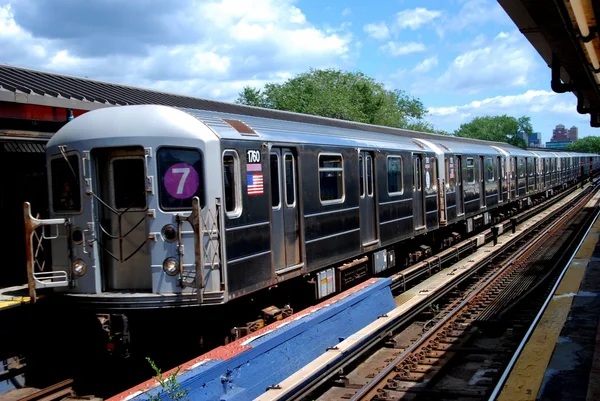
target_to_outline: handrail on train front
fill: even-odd
[[[24,202],[23,211],[24,211],[25,233],[26,261],[27,276],[29,293],[31,303],[35,303],[37,299],[36,287],[55,287],[68,285],[68,277],[66,272],[62,271],[55,272],[51,271],[47,272],[41,272],[38,274],[44,281],[39,281],[34,270],[35,256],[33,249],[33,235],[38,227],[43,226],[66,224],[67,219],[63,218],[47,219],[38,219],[33,217],[31,213],[31,206],[29,202]],[[57,237],[45,237],[42,232],[42,239],[53,239]]]

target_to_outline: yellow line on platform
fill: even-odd
[[[0,310],[5,309],[7,309],[18,306],[24,303],[28,303],[29,301],[29,297],[23,297],[23,298],[16,300],[0,301]]]
[[[568,317],[574,297],[578,292],[588,264],[600,236],[600,219],[598,219],[588,234],[577,254],[572,261],[547,308],[518,359],[497,400],[502,401],[535,401],[561,331]]]

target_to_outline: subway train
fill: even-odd
[[[105,310],[148,309],[224,304],[295,279],[309,285],[317,300],[346,289],[365,279],[407,266],[453,243],[459,236],[485,228],[535,201],[574,185],[599,170],[600,156],[535,148],[527,150],[506,144],[431,134],[278,111],[248,108],[248,114],[149,105],[113,107],[91,111],[67,123],[46,144],[50,209],[48,220],[31,217],[29,203],[24,203],[30,291],[48,288],[73,300]],[[52,267],[42,270],[34,263],[35,230],[42,230],[51,243]]]

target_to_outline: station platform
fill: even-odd
[[[163,373],[163,377],[168,377],[177,372],[177,379],[188,400],[238,401],[252,399],[263,393],[267,388],[276,384],[317,357],[328,349],[333,349],[346,338],[394,308],[394,301],[391,291],[391,278],[371,278],[361,284],[316,305],[258,330],[227,345],[219,347],[182,365],[178,372],[176,368]],[[107,400],[112,401],[144,401],[154,397],[167,396],[157,380],[153,378]]]
[[[534,330],[522,349],[496,400],[501,401],[558,400],[600,400],[600,219],[597,219],[586,235],[556,289],[552,298]]]
[[[25,283],[25,285],[9,287],[5,288],[0,288],[0,312],[4,310],[10,309],[30,303],[30,299],[28,289],[28,287]],[[43,295],[39,295],[38,299],[43,297]]]

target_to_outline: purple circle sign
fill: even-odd
[[[170,195],[178,199],[186,199],[192,197],[197,191],[199,184],[199,177],[193,166],[186,163],[178,163],[171,166],[166,172],[163,180],[165,188]]]

